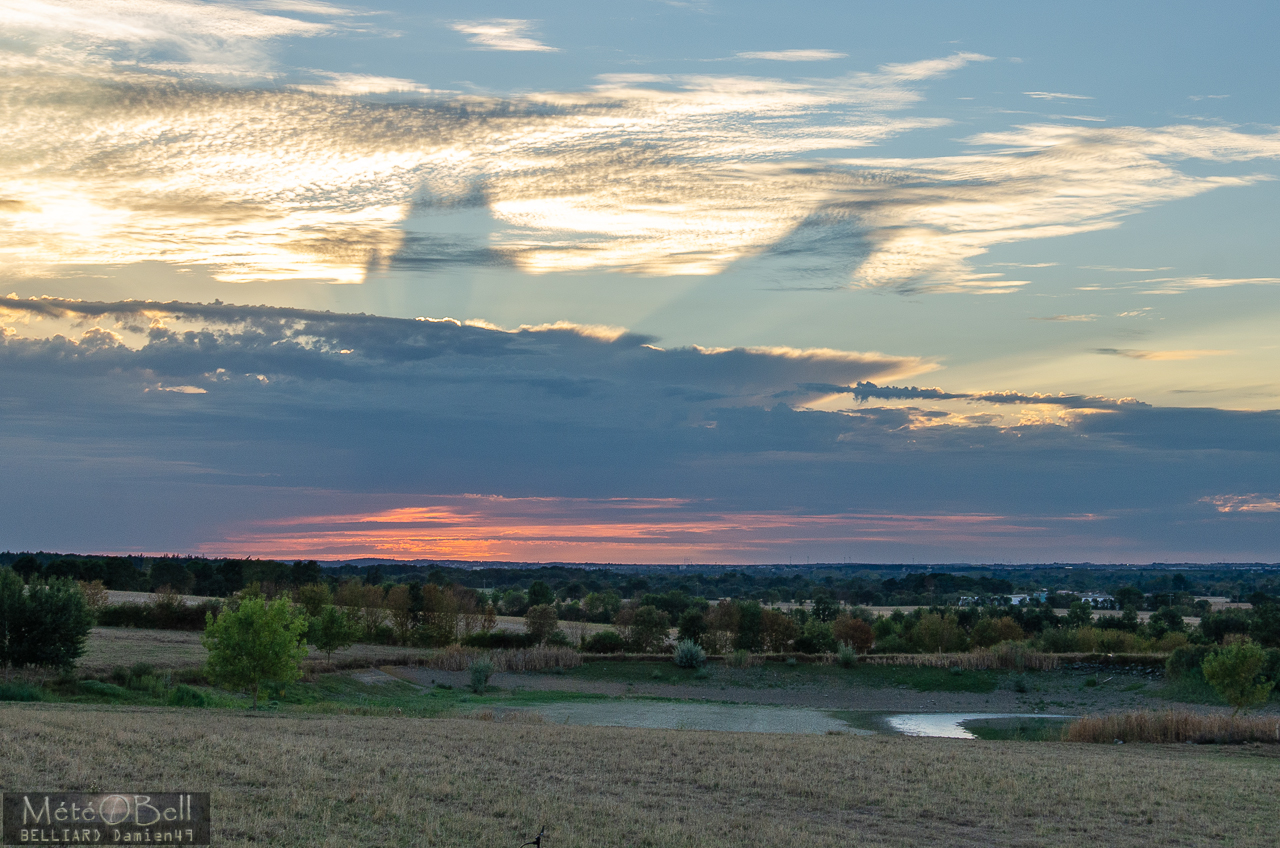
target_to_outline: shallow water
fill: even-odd
[[[903,714],[887,716],[885,720],[891,728],[905,735],[947,738],[974,739],[975,735],[963,726],[967,722],[984,719],[1013,719],[1017,718],[1064,719],[1069,716],[1037,714],[982,713],[942,713],[938,714]]]
[[[780,733],[819,734],[833,732],[872,735],[874,731],[856,727],[827,711],[808,708],[699,702],[659,701],[640,698],[618,700],[550,703],[511,711],[539,713],[547,722],[572,725]],[[900,714],[883,716],[883,723],[891,730],[905,735],[970,739],[977,738],[963,726],[966,722],[984,719],[1039,718],[1066,718],[1041,714],[980,713],[947,713],[943,714]]]

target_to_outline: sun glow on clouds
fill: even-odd
[[[1043,531],[1043,522],[983,514],[940,515],[850,514],[803,515],[759,512],[723,512],[681,499],[632,499],[512,498],[472,495],[429,498],[429,505],[400,507],[367,513],[307,516],[259,523],[204,546],[206,551],[252,550],[257,555],[290,558],[342,558],[372,556],[407,558],[433,557],[482,560],[575,561],[658,563],[693,558],[738,562],[770,561],[773,552],[789,544],[845,546],[892,541],[924,545],[989,544],[1002,537],[1023,538]]]
[[[500,101],[433,91],[411,80],[318,71],[292,90],[210,87],[205,70],[264,75],[272,40],[326,35],[355,14],[323,4],[271,3],[259,8],[320,14],[319,23],[242,7],[170,0],[24,3],[2,0],[3,33],[35,46],[34,53],[0,53],[0,115],[7,129],[0,161],[0,255],[9,274],[45,274],[61,266],[152,261],[209,267],[216,278],[233,282],[298,279],[358,284],[373,267],[420,258],[399,228],[412,207],[444,210],[480,196],[501,225],[484,249],[447,249],[444,261],[510,264],[529,273],[600,270],[656,275],[712,275],[750,257],[803,255],[835,284],[906,291],[1006,292],[1025,283],[998,272],[977,272],[968,262],[998,244],[1106,229],[1145,207],[1227,186],[1249,185],[1259,176],[1194,176],[1175,167],[1184,158],[1233,163],[1280,156],[1280,134],[1209,127],[1117,128],[1035,125],[972,137],[961,155],[918,159],[855,158],[850,152],[947,121],[902,113],[922,101],[921,84],[989,58],[969,52],[832,77],[790,80],[738,75],[611,74],[585,92],[544,92]],[[501,19],[452,25],[489,49],[551,50],[526,36],[529,21]],[[1269,281],[1190,278],[1158,281],[1168,291]],[[415,99],[392,105],[367,102],[360,96],[398,92]],[[1082,97],[1051,92],[1027,92],[1041,98]]]

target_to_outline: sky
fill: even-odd
[[[338,560],[360,557],[639,563],[1273,562],[1280,557],[1280,101],[1279,6],[1263,2],[897,2],[384,2],[366,5],[297,0],[0,0],[0,456],[0,548]]]

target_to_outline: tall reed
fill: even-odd
[[[1235,717],[1218,714],[1207,715],[1178,710],[1130,712],[1098,716],[1087,716],[1070,723],[1064,728],[1063,741],[1100,743],[1131,742],[1173,743],[1224,743],[1257,742],[1280,743],[1280,716],[1272,715],[1241,716]]]

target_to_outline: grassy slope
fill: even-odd
[[[551,846],[891,845],[1007,846],[1275,845],[1280,757],[1267,749],[960,741],[883,737],[813,737],[529,725],[445,719],[298,716],[26,704],[0,706],[0,767],[5,789],[36,787],[75,790],[184,789],[213,791],[215,842],[225,845],[519,845],[546,823]]]

